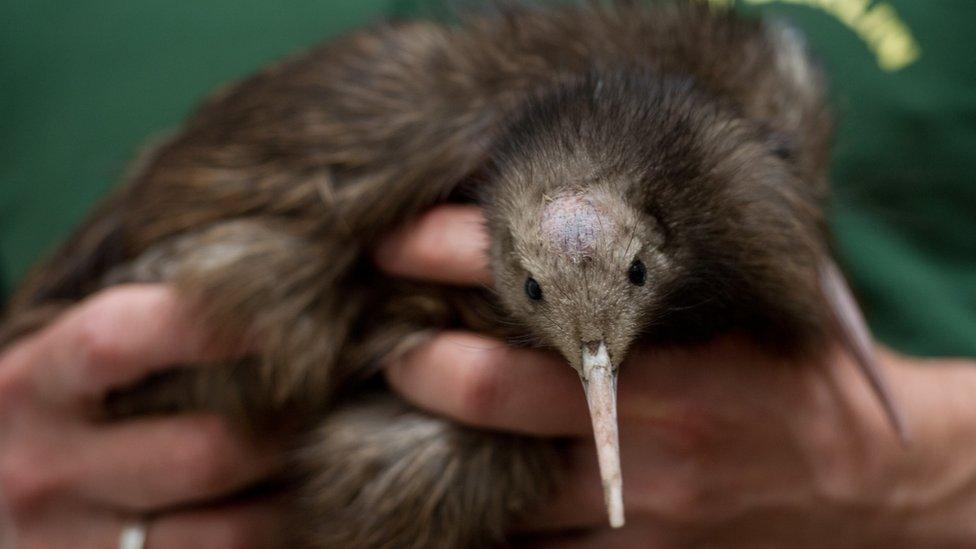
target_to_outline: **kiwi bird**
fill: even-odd
[[[314,547],[469,547],[502,543],[512,518],[542,502],[558,485],[558,443],[465,428],[412,408],[396,399],[376,376],[381,363],[410,349],[435,329],[465,327],[553,349],[579,374],[590,409],[610,520],[615,527],[624,523],[615,403],[618,368],[636,340],[689,345],[732,330],[747,334],[775,353],[817,355],[840,339],[856,358],[899,432],[905,432],[873,359],[868,331],[832,258],[824,214],[831,128],[822,75],[795,30],[782,24],[748,19],[698,3],[620,2],[548,7],[509,4],[460,17],[460,23],[396,22],[360,30],[283,61],[212,96],[176,133],[144,154],[124,186],[106,200],[58,251],[34,270],[10,302],[3,339],[37,328],[62,307],[110,285],[136,281],[173,283],[197,307],[217,337],[247,342],[249,359],[158,376],[105,401],[111,417],[205,407],[221,410],[259,433],[281,433],[295,445],[294,514],[297,543]],[[478,203],[486,213],[493,289],[452,288],[388,278],[374,268],[369,256],[383,235],[434,205],[447,202]]]

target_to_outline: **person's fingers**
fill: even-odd
[[[675,546],[668,539],[665,528],[649,524],[631,524],[619,529],[604,528],[575,532],[542,536],[527,536],[516,539],[512,546],[522,549],[603,549],[609,547],[619,548],[652,549]]]
[[[540,435],[589,435],[592,431],[583,393],[578,377],[561,356],[536,350],[510,348],[501,341],[463,332],[445,332],[431,339],[385,369],[390,384],[408,400],[422,408],[474,426]],[[638,347],[621,367],[619,394],[620,423],[640,423],[664,434],[704,428],[701,424],[709,419],[706,414],[689,412],[708,407],[692,406],[707,389],[708,398],[720,398],[730,390],[725,382],[729,376],[741,378],[724,364],[747,355],[730,343],[712,344],[700,357],[679,349],[657,349]],[[719,373],[709,377],[700,373],[706,366]]]
[[[475,206],[445,205],[432,210],[413,223],[399,229],[387,237],[374,254],[375,261],[380,268],[392,275],[444,283],[467,285],[491,284],[491,276],[488,266],[488,249],[489,241],[482,212]]]
[[[539,533],[600,528],[608,526],[608,519],[595,448],[591,442],[572,444],[567,450],[560,484],[556,487],[553,497],[521,519],[515,526],[515,531],[525,533]],[[625,490],[629,487],[626,480],[624,484]]]
[[[145,547],[152,549],[270,549],[283,546],[282,535],[282,507],[274,501],[262,500],[258,501],[237,503],[214,508],[195,509],[157,516],[148,523]]]
[[[66,312],[59,320],[12,351],[22,361],[39,365],[34,369],[35,383],[40,394],[60,402],[98,398],[108,389],[132,383],[153,371],[173,366],[216,359],[222,353],[208,344],[206,331],[171,287],[159,285],[130,285],[113,288],[99,293]]]
[[[54,548],[101,549],[120,546],[121,537],[126,528],[142,522],[146,529],[145,547],[149,549],[236,549],[240,548],[271,549],[285,546],[282,533],[284,520],[280,498],[271,496],[229,501],[203,507],[176,509],[147,516],[136,513],[119,512],[115,510],[79,505],[75,502],[66,501],[48,514],[33,517],[28,527],[20,531],[10,530],[0,532],[0,548]]]
[[[409,401],[424,409],[447,416],[463,423],[480,427],[546,436],[587,435],[591,432],[584,396],[578,376],[566,362],[555,355],[537,350],[512,348],[500,341],[470,333],[446,332],[436,336],[387,368],[386,377],[393,387]]]
[[[146,537],[143,546],[149,549],[271,549],[284,546],[282,540],[282,506],[275,498],[264,498],[229,502],[213,506],[175,510],[150,516],[142,521],[146,529]],[[37,547],[64,547],[95,548],[118,547],[124,529],[141,521],[138,516],[101,511],[86,515],[72,515],[85,518],[77,524],[72,524],[68,521],[60,521],[60,536],[56,539],[37,540]],[[72,539],[62,539],[69,535]]]
[[[280,450],[271,442],[255,443],[236,434],[219,417],[208,415],[187,415],[136,420],[100,427],[92,433],[86,446],[78,449],[75,486],[69,487],[88,499],[113,507],[142,512],[225,496],[264,478],[278,467]]]
[[[622,466],[625,516],[628,525],[635,520],[644,523],[655,518],[669,523],[701,514],[705,500],[700,489],[708,473],[703,472],[701,463],[693,458],[680,443],[673,444],[672,425],[640,422],[638,424],[624,425],[621,431],[621,462]],[[516,526],[516,530],[523,533],[592,529],[609,527],[609,521],[594,442],[587,439],[572,443],[565,451],[560,482],[551,498],[544,504],[526,514]]]

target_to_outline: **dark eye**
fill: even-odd
[[[628,276],[631,283],[638,286],[644,285],[646,278],[646,268],[642,261],[635,259],[630,266],[628,270]]]
[[[525,283],[525,292],[527,296],[531,299],[536,301],[541,300],[543,296],[541,287],[537,281],[534,278],[528,277]]]

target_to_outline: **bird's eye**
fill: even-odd
[[[643,286],[646,279],[646,268],[642,261],[638,259],[634,259],[628,270],[628,276],[631,283],[638,286]]]
[[[537,281],[534,278],[528,277],[525,283],[525,292],[527,296],[531,299],[535,301],[541,300],[543,296],[541,287]]]

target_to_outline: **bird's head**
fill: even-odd
[[[595,434],[612,525],[622,525],[623,519],[616,413],[616,383],[619,364],[646,323],[659,287],[656,282],[667,268],[668,258],[658,249],[664,240],[655,218],[628,205],[612,184],[597,183],[583,187],[568,186],[549,193],[524,194],[520,204],[512,204],[503,222],[494,223],[493,266],[496,287],[506,308],[546,344],[560,352],[580,377],[585,390]]]
[[[609,370],[614,371],[645,324],[659,288],[655,282],[667,268],[668,258],[660,250],[663,238],[656,221],[649,215],[630,206],[611,184],[596,184],[581,188],[567,187],[552,195],[546,193],[534,194],[508,216],[507,227],[493,241],[493,265],[496,284],[505,306],[547,344],[561,352],[586,383],[593,368],[601,360]]]
[[[624,523],[616,405],[617,372],[620,364],[647,321],[660,287],[657,282],[668,267],[668,257],[660,251],[664,238],[656,218],[632,206],[621,191],[629,186],[625,182],[602,177],[567,158],[546,168],[560,173],[541,174],[532,169],[512,170],[488,212],[492,236],[492,268],[498,294],[507,309],[547,345],[559,351],[578,374],[584,387],[592,422],[611,525],[618,526]]]
[[[808,186],[795,184],[796,171],[757,126],[696,89],[693,81],[640,72],[619,77],[595,77],[533,101],[499,145],[484,199],[491,237],[491,263],[496,289],[507,310],[546,345],[559,351],[581,377],[590,408],[612,524],[623,523],[615,403],[617,370],[636,339],[649,332],[688,327],[708,332],[710,322],[725,322],[699,305],[705,303],[719,311],[761,311],[776,319],[803,317],[792,310],[813,310],[803,299],[816,294],[805,287],[816,250],[817,220],[811,199],[796,195]]]

